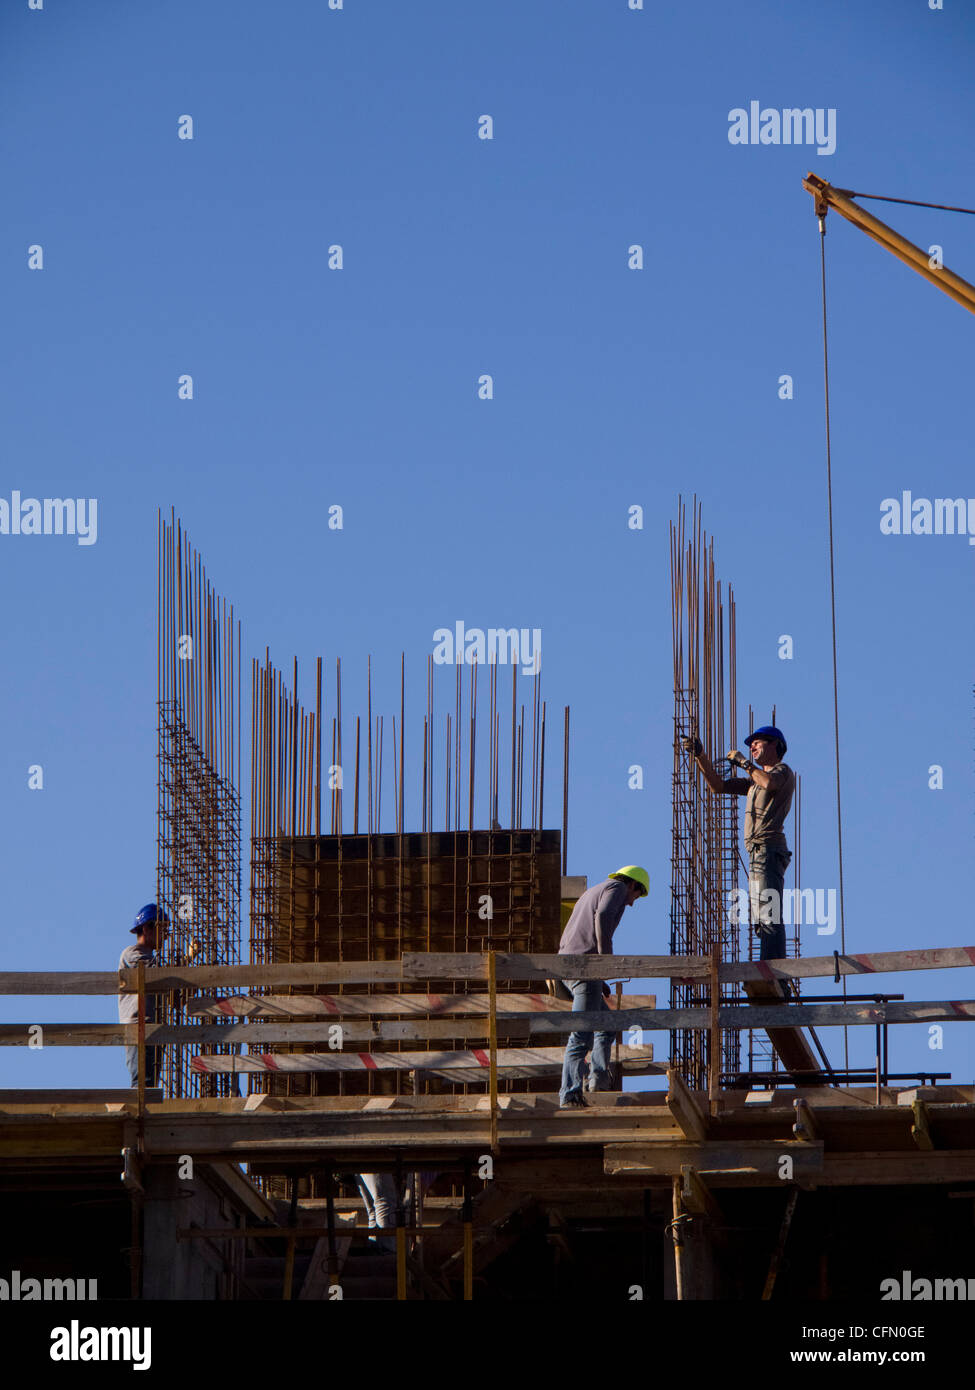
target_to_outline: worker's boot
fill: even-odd
[[[560,1101],[560,1108],[587,1108],[587,1103],[581,1092],[575,1095],[572,1095]]]

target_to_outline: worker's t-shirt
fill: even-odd
[[[137,968],[141,961],[148,967],[156,964],[155,953],[150,948],[133,943],[122,951],[119,961],[119,970]],[[134,993],[120,993],[118,1002],[119,1018],[120,1022],[125,1023],[137,1021],[138,1015],[138,995]],[[156,1008],[157,994],[146,994],[146,1022],[156,1022]]]
[[[575,905],[563,932],[559,947],[559,954],[576,955],[598,953],[596,926],[598,917],[607,954],[612,954],[612,938],[626,905],[629,887],[619,880],[610,878],[585,891]]]
[[[747,796],[744,833],[746,847],[749,851],[761,844],[786,849],[788,844],[782,828],[791,806],[795,788],[795,774],[787,764],[780,763],[768,771],[770,786],[766,789],[760,787],[749,778],[731,777],[723,780],[724,791]]]

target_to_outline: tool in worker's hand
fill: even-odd
[[[700,756],[703,751],[703,745],[699,737],[695,736],[691,737],[681,737],[681,745],[683,750],[688,753],[692,753],[695,757]]]
[[[732,749],[726,755],[726,760],[736,766],[751,771],[752,765],[738,749]]]

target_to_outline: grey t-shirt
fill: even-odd
[[[154,952],[150,948],[133,943],[122,951],[119,961],[119,970],[136,968],[141,961],[149,968],[157,963]],[[138,995],[134,993],[120,993],[118,1002],[119,1020],[123,1023],[136,1022],[138,1017]],[[146,1022],[156,1022],[157,994],[146,994]]]
[[[746,848],[750,850],[761,843],[787,849],[787,843],[782,827],[791,807],[795,788],[795,774],[787,764],[780,763],[768,771],[770,785],[768,789],[759,788],[750,778],[731,777],[723,780],[723,789],[727,792],[747,796],[744,832]]]
[[[612,954],[612,937],[626,906],[629,887],[618,879],[609,878],[584,892],[577,902],[564,929],[559,946],[559,954],[576,955],[599,953],[596,929],[598,921],[607,954]]]

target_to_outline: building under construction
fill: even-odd
[[[680,511],[670,537],[674,619],[673,834],[669,956],[555,957],[562,926],[586,880],[568,875],[569,710],[552,740],[537,676],[520,700],[516,667],[503,690],[499,665],[458,667],[449,707],[435,712],[433,659],[429,659],[418,778],[420,814],[407,810],[405,663],[396,713],[374,713],[371,668],[362,712],[343,718],[341,666],[327,700],[319,659],[302,701],[296,662],[285,678],[267,654],[251,668],[249,963],[241,952],[241,628],[175,521],[159,521],[158,898],[174,927],[160,966],[139,971],[0,975],[5,994],[138,994],[138,1024],[46,1024],[47,1045],[138,1045],[141,1083],[131,1090],[0,1091],[0,1183],[8,1196],[4,1235],[22,1278],[58,1278],[83,1268],[103,1298],[536,1300],[577,1291],[610,1299],[868,1299],[903,1269],[938,1277],[965,1271],[975,1193],[975,1093],[942,1074],[890,1075],[885,1041],[891,1024],[975,1019],[973,1001],[909,1002],[874,991],[845,994],[851,976],[975,965],[975,946],[803,958],[796,938],[788,960],[753,960],[752,934],[726,911],[740,880],[736,799],[709,796],[679,740],[696,732],[715,761],[738,740],[734,597],[720,580],[698,507]],[[566,1035],[579,1023],[605,1028],[605,1015],[572,1015],[557,981],[564,976],[615,979],[617,1087],[580,1110],[560,1110],[557,1090]],[[356,1174],[390,1172],[398,1193],[394,1250],[371,1250]],[[876,1063],[862,1072],[831,1066],[816,1026],[871,1027]],[[798,983],[819,978],[844,984],[844,996],[798,996]],[[146,1087],[145,1049],[163,1047],[162,1087]],[[670,981],[667,1007],[633,989]],[[0,1043],[25,1045],[26,1027],[6,1025]]]

